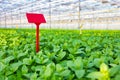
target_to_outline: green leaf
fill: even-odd
[[[16,80],[16,75],[10,75],[9,77],[8,75],[8,80]]]
[[[39,58],[38,56],[34,56],[34,59],[37,64],[42,64],[44,59],[43,57]],[[38,54],[39,54],[39,53],[38,52]]]
[[[27,55],[29,53],[26,52],[24,53],[19,53],[17,56],[17,58],[19,58]]]
[[[4,52],[0,51],[0,59],[5,53]]]
[[[0,73],[3,69],[4,71],[5,66],[1,61],[0,63]]]
[[[69,58],[74,60],[75,58],[73,54],[69,54]]]
[[[42,63],[44,64],[49,62],[49,59],[47,58],[45,59],[44,59]]]
[[[96,67],[99,68],[99,67],[101,63],[101,59],[97,58],[95,58],[93,62]]]
[[[83,69],[83,62],[81,57],[77,57],[75,61],[74,62],[76,70],[77,69]]]
[[[37,76],[38,74],[36,72],[32,74],[30,78],[30,80],[37,80]]]
[[[1,74],[0,75],[0,80],[5,80],[5,76]]]
[[[100,71],[101,73],[105,73],[108,72],[108,66],[104,63],[103,62],[100,66]]]
[[[92,72],[88,74],[87,77],[93,79],[99,79],[103,77],[103,74],[99,72]]]
[[[43,73],[44,71],[43,67],[45,66],[35,66],[35,70],[36,72],[39,71],[41,72],[39,73]]]
[[[53,71],[50,67],[47,67],[44,73],[44,77],[47,78],[51,76]]]
[[[93,63],[89,63],[88,66],[88,68],[91,68],[95,65]]]
[[[82,78],[84,76],[85,72],[85,70],[75,70],[75,73],[78,79]]]
[[[23,64],[27,65],[31,65],[33,60],[30,58],[32,57],[28,58],[24,58],[23,60]]]
[[[59,64],[56,65],[56,70],[57,72],[61,72],[63,69],[63,67]]]
[[[10,56],[4,59],[5,64],[6,63],[8,63],[12,60],[14,60],[14,56]]]
[[[80,48],[80,50],[79,48],[75,54],[79,54],[84,53],[82,54],[86,53],[82,50],[85,48]]]
[[[65,57],[66,53],[67,52],[61,52],[57,55],[57,57],[58,55],[57,60],[61,60]]]
[[[13,73],[15,72],[11,70],[11,67],[10,67],[6,69],[5,75],[7,75],[7,76],[12,74]]]
[[[119,80],[120,78],[120,74],[118,74],[117,76],[116,74],[115,80]]]
[[[27,66],[25,65],[23,65],[22,68],[22,74],[27,74],[28,70]]]
[[[88,45],[85,50],[87,53],[92,51],[91,50],[91,49]]]
[[[73,49],[69,47],[68,50],[69,52],[73,54],[74,52],[74,50]]]
[[[70,70],[65,70],[61,72],[60,75],[66,77],[70,75]]]
[[[65,42],[63,45],[63,49],[66,50],[68,47],[68,43]]]
[[[10,70],[13,72],[15,72],[19,67],[20,66],[22,65],[22,62],[19,61],[19,62],[11,64],[10,66]]]
[[[60,49],[60,47],[58,46],[54,46],[54,50],[53,48],[54,53],[57,53]]]
[[[67,66],[73,70],[74,72],[75,68],[75,65],[73,61],[71,60],[72,61],[67,61]]]
[[[23,74],[23,76],[29,79],[30,79],[30,78],[32,74],[30,73],[26,73],[28,74]]]
[[[55,68],[55,64],[51,63],[48,65],[47,65],[46,69],[43,75],[44,78],[47,78],[51,76]]]
[[[16,71],[16,79],[23,80],[22,77],[22,73],[21,69],[20,69]]]
[[[110,72],[109,70],[110,76],[114,76],[119,73],[120,69],[120,66],[118,64],[117,66],[110,68]]]

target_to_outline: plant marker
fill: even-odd
[[[46,21],[43,14],[31,13],[26,13],[27,18],[29,23],[33,23],[36,24],[36,52],[39,52],[39,25],[42,23],[46,23]]]

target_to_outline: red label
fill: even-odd
[[[36,23],[34,24],[46,23],[46,21],[43,14],[31,13],[26,13],[27,18],[29,23]]]

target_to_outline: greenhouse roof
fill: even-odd
[[[24,12],[25,10],[25,12],[27,11],[31,11],[31,7],[33,7],[33,11],[36,11],[37,9],[41,9],[41,12],[44,12],[48,11],[49,7],[50,9],[50,3],[51,5],[51,6],[53,13],[58,14],[60,12],[66,11],[67,9],[67,12],[71,11],[73,12],[78,11],[79,1],[80,1],[80,10],[83,11],[93,11],[100,10],[109,9],[120,8],[120,0],[4,0],[0,0],[0,12],[3,12],[4,15],[4,12],[8,12],[16,9],[20,9]]]

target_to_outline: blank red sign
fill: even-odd
[[[44,14],[31,13],[26,13],[27,18],[29,23],[46,23],[46,21],[43,15]]]
[[[46,23],[46,21],[43,15],[44,14],[31,13],[26,13],[27,18],[29,23],[35,23],[36,25],[36,52],[39,52],[39,25],[42,23]]]

